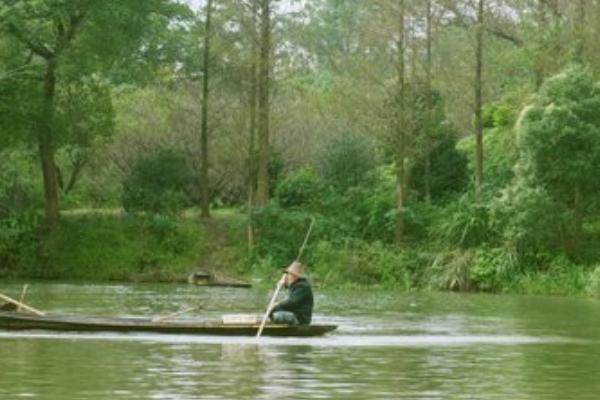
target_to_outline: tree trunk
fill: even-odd
[[[404,0],[400,0],[399,30],[398,49],[397,83],[398,87],[398,115],[396,128],[398,144],[396,160],[396,225],[395,234],[397,243],[400,244],[404,241],[404,204],[406,188],[405,172],[406,144],[405,109],[405,32],[405,4]]]
[[[44,78],[44,102],[43,109],[40,121],[38,136],[39,144],[39,152],[41,163],[43,178],[45,202],[45,215],[43,225],[43,229],[48,232],[52,231],[56,226],[59,220],[59,208],[58,185],[55,157],[55,148],[53,135],[54,115],[54,102],[56,82],[55,69],[55,59],[48,59],[46,66],[46,70]]]
[[[269,170],[269,99],[271,40],[271,0],[261,0],[260,7],[260,39],[258,69],[258,159],[257,187],[256,196],[256,205],[263,206],[268,202],[269,198],[270,183]]]
[[[255,238],[254,226],[252,217],[255,200],[255,192],[257,176],[256,173],[256,151],[255,147],[256,125],[257,89],[257,45],[258,37],[256,29],[257,24],[258,10],[256,1],[252,1],[252,12],[251,37],[252,42],[251,50],[250,79],[249,108],[249,136],[248,159],[248,229],[247,234],[249,252],[253,250]]]
[[[476,60],[475,83],[475,108],[476,162],[476,174],[475,178],[476,190],[476,201],[480,202],[483,183],[483,132],[482,109],[482,90],[483,82],[482,78],[483,62],[483,42],[484,20],[484,0],[479,0],[477,17],[478,21],[476,31]]]
[[[208,115],[210,66],[211,23],[212,7],[212,0],[208,0],[206,7],[205,34],[204,41],[203,80],[202,95],[203,99],[202,104],[201,146],[201,159],[200,182],[201,212],[201,218],[210,218],[209,178],[208,142]]]
[[[576,19],[576,28],[577,44],[575,54],[575,61],[579,63],[583,63],[584,61],[585,42],[586,22],[586,0],[578,0],[578,7]]]
[[[73,170],[66,186],[64,189],[64,194],[66,195],[72,190],[76,183],[84,167],[87,163],[87,159],[79,159],[74,163],[73,168]]]
[[[534,74],[535,86],[538,91],[543,83],[545,76],[543,57],[538,51],[538,54],[534,54]],[[540,37],[547,26],[546,7],[542,0],[538,0],[537,9],[537,26],[536,41],[541,41]]]
[[[425,144],[425,171],[424,176],[425,180],[424,184],[425,190],[425,199],[428,204],[431,203],[431,152],[433,137],[433,133],[432,114],[433,110],[432,93],[432,78],[431,74],[432,62],[431,48],[432,42],[432,9],[431,0],[427,0],[426,8],[426,32],[426,80],[427,102],[427,118]]]

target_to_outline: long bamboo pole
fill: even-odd
[[[28,288],[28,284],[25,284],[22,290],[21,295],[19,300],[22,304],[24,302],[25,296]],[[17,308],[17,311],[21,311],[19,306],[19,308]]]
[[[152,322],[158,322],[166,320],[182,315],[198,308],[199,307],[193,306],[195,307],[190,307],[171,314],[154,318],[153,317]]]
[[[260,338],[262,332],[266,323],[266,321],[273,307],[278,294],[281,288],[282,287],[278,285],[270,301],[266,311],[264,315],[259,329],[257,333],[257,338]],[[282,277],[283,280],[283,276],[284,278],[286,274],[285,273]]]

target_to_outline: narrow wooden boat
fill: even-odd
[[[41,330],[64,331],[93,332],[149,332],[171,334],[216,335],[239,336],[256,336],[260,324],[224,324],[220,322],[193,321],[189,320],[165,321],[158,321],[147,318],[110,318],[88,317],[53,315],[39,316],[16,312],[0,312],[0,329],[15,330]],[[267,324],[262,334],[268,336],[299,337],[321,336],[336,329],[337,325],[316,325],[294,326],[271,324]]]

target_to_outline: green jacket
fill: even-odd
[[[273,310],[273,312],[278,311],[291,311],[296,317],[301,325],[307,325],[311,323],[313,304],[313,295],[311,286],[306,279],[301,278],[288,288],[289,292],[287,299],[278,304]]]

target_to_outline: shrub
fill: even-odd
[[[588,282],[586,288],[586,294],[597,297],[600,296],[600,265],[596,265],[593,270],[589,275]]]
[[[476,251],[472,266],[470,270],[470,278],[473,284],[478,290],[491,291],[499,290],[508,285],[514,276],[518,266],[518,257],[514,250],[509,248],[504,247],[502,248],[481,248]]]
[[[430,153],[430,191],[432,199],[440,199],[452,193],[458,193],[463,191],[466,187],[469,181],[467,157],[456,149],[456,140],[452,131],[444,131],[437,139]],[[411,170],[410,188],[418,193],[419,198],[423,199],[425,196],[425,159],[422,157],[417,159]]]
[[[340,246],[327,241],[320,241],[316,247],[314,261],[314,274],[316,279],[323,284],[337,284],[353,286],[377,284],[397,288],[408,289],[411,284],[410,273],[408,268],[409,262],[403,253],[380,242],[374,242],[370,243],[358,240],[351,240]]]
[[[513,124],[515,119],[513,108],[508,104],[501,102],[486,105],[483,110],[483,120],[485,128],[494,128],[505,127],[509,126]]]
[[[302,243],[307,230],[314,215],[305,211],[299,211],[284,210],[275,202],[270,202],[266,206],[255,209],[252,215],[257,240],[255,248],[256,255],[260,258],[269,257],[273,259],[273,264],[282,267],[296,258],[300,247]],[[323,225],[318,217],[312,232],[312,238],[319,237]],[[310,253],[313,241],[310,241],[305,251],[303,258],[310,257]]]
[[[350,134],[336,137],[324,147],[319,157],[318,164],[319,168],[318,171],[326,183],[341,192],[353,187],[369,182],[378,163],[378,157],[373,143],[361,136],[354,134]]]
[[[474,257],[474,251],[471,249],[455,249],[457,250],[439,252],[426,272],[426,281],[429,287],[439,290],[469,290],[472,288],[471,275],[471,269]]]
[[[283,179],[276,189],[276,197],[280,205],[284,207],[296,207],[309,205],[315,202],[320,198],[323,188],[319,178],[312,168],[303,168],[299,170]]]
[[[186,163],[185,158],[174,150],[164,149],[155,154],[140,158],[134,167],[130,175],[124,180],[123,187],[122,203],[125,210],[134,212],[141,211],[157,214],[168,214],[180,212],[185,207],[191,204],[191,197],[189,193],[189,188],[195,176]]]
[[[490,211],[487,205],[483,202],[476,202],[472,193],[468,192],[446,206],[437,222],[433,225],[430,232],[432,237],[436,238],[448,246],[455,247],[469,248],[493,241],[496,236],[490,222]]]
[[[0,274],[15,274],[17,270],[35,265],[34,260],[39,243],[38,230],[40,220],[38,210],[43,204],[36,177],[38,173],[32,171],[34,165],[25,153],[11,148],[10,152],[6,151],[0,152]]]
[[[541,188],[553,203],[563,220],[573,221],[571,240],[578,242],[583,218],[600,207],[600,174],[600,113],[600,87],[589,70],[581,67],[574,67],[547,80],[544,84],[534,103],[523,110],[517,128],[517,145],[519,156],[516,172],[520,184],[524,183],[535,189]]]
[[[561,244],[561,235],[565,230],[560,209],[542,187],[536,187],[517,178],[512,185],[502,192],[501,196],[494,200],[491,207],[493,224],[497,231],[501,233],[504,243],[514,247],[520,257],[526,257],[545,252],[554,252]]]

